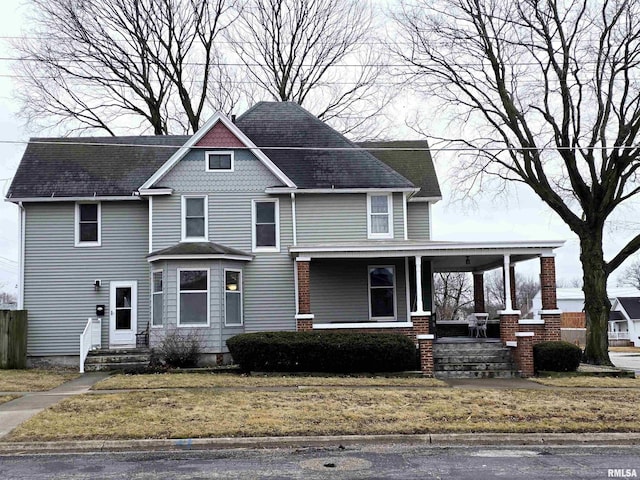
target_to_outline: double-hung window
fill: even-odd
[[[270,251],[274,252],[279,251],[279,204],[278,199],[271,199],[267,200],[254,200],[252,206],[252,214],[253,224],[252,235],[253,251]]]
[[[152,327],[158,327],[163,325],[163,270],[152,271],[152,321],[151,323]]]
[[[238,270],[230,270],[224,269],[225,281],[224,285],[225,293],[225,326],[240,326],[243,324],[242,305],[242,272]]]
[[[367,214],[368,238],[393,238],[392,199],[392,194],[369,194],[367,197]]]
[[[76,203],[75,208],[75,246],[101,246],[101,203]]]
[[[369,280],[370,316],[371,320],[396,320],[395,266],[369,266],[368,271]]]
[[[208,197],[206,196],[182,196],[182,241],[202,241],[207,240],[208,236]]]
[[[209,270],[203,269],[177,269],[178,283],[178,326],[209,326]]]

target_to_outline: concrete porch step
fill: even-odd
[[[89,352],[85,364],[85,371],[110,371],[123,370],[127,371],[142,370],[149,365],[150,357],[150,353],[149,349],[102,349]]]
[[[479,363],[484,362],[488,363],[497,362],[511,362],[512,358],[509,352],[499,352],[501,353],[489,354],[464,354],[458,355],[454,354],[441,356],[441,355],[435,356],[441,364],[455,363]]]
[[[440,364],[435,367],[436,371],[488,371],[492,370],[497,371],[510,370],[514,370],[515,368],[514,364],[510,362],[504,362],[500,363],[496,362],[486,363],[479,362],[467,363],[462,363]]]
[[[521,376],[513,360],[511,350],[498,341],[491,339],[482,339],[482,341],[475,342],[471,341],[456,341],[435,343],[433,348],[434,368],[436,377],[441,378],[515,378]]]
[[[496,371],[448,371],[444,372],[440,371],[435,371],[435,377],[439,379],[468,378],[521,378],[521,374],[514,370],[498,370]]]

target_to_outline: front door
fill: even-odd
[[[137,281],[110,282],[110,332],[109,341],[110,347],[136,347],[137,312]]]

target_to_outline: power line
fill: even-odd
[[[539,147],[369,147],[365,146],[347,147],[284,146],[263,146],[249,147],[221,146],[215,148],[224,148],[240,150],[300,151],[323,151],[336,152],[345,151],[349,152],[358,151],[378,151],[382,152],[389,151],[420,152],[512,152],[535,151],[580,151],[584,150],[601,151],[640,148],[640,144],[635,145],[603,147],[599,146],[585,147],[553,147],[549,146]],[[66,141],[62,138],[60,141],[54,140],[33,140],[29,141],[19,140],[0,140],[0,144],[20,144],[25,145],[29,144],[52,145],[93,146],[106,147],[178,149],[185,145],[183,144],[168,145],[152,144],[121,143],[81,141]],[[193,145],[189,149],[210,150],[212,146],[201,146]]]

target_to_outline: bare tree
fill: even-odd
[[[229,36],[250,78],[274,100],[295,102],[313,111],[317,117],[332,124],[343,132],[361,136],[369,134],[372,117],[382,111],[389,101],[389,92],[383,92],[378,84],[383,71],[382,57],[372,45],[367,45],[371,40],[371,32],[375,30],[369,3],[358,0],[249,0]]]
[[[626,258],[640,248],[640,235],[636,236],[609,260],[605,260],[603,249],[604,229],[617,207],[635,197],[640,188],[637,182],[640,120],[640,84],[638,80],[638,63],[640,59],[640,2],[636,0],[606,0],[602,2],[545,0],[406,0],[395,15],[400,41],[409,43],[393,51],[408,66],[408,75],[416,88],[440,100],[445,107],[456,113],[462,133],[446,136],[457,145],[470,150],[460,154],[460,180],[470,189],[504,188],[510,181],[527,185],[571,228],[580,241],[588,331],[585,358],[590,363],[609,364],[607,326],[610,304],[606,291],[607,278]]]
[[[637,258],[621,271],[618,277],[618,286],[623,286],[634,287],[640,290],[640,258]]]
[[[491,318],[497,317],[497,312],[504,308],[504,277],[503,270],[499,269],[486,273],[484,277],[485,292],[486,298],[485,306]],[[533,277],[520,275],[516,271],[515,280],[516,302],[513,306],[516,310],[520,310],[523,314],[527,314],[532,308],[532,299],[540,289],[539,281]]]
[[[203,117],[215,110],[230,111],[238,100],[238,94],[228,87],[233,84],[215,40],[237,13],[230,10],[237,0],[33,0],[31,4],[35,12],[27,39],[14,45],[21,56],[16,68],[23,81],[18,94],[23,103],[22,114],[30,121],[44,121],[50,127],[64,123],[68,130],[102,130],[113,136],[116,128],[139,124],[142,130],[151,129],[154,134],[166,134],[175,130],[195,132]]]
[[[436,273],[434,279],[434,290],[433,295],[435,308],[436,318],[441,319],[455,319],[462,316],[472,310],[473,300],[473,292],[470,275],[464,272],[445,272],[443,273]]]

